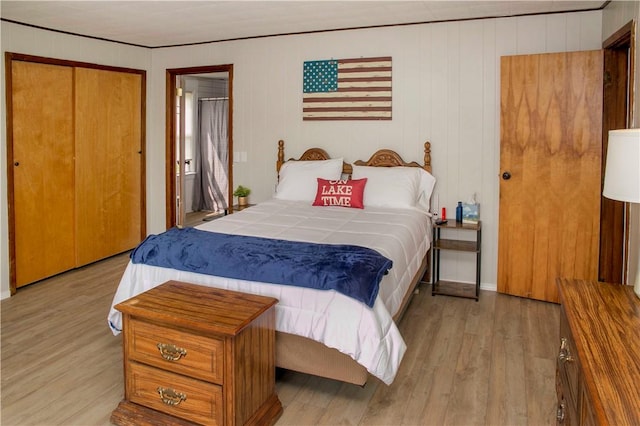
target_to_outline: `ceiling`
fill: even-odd
[[[37,1],[23,0],[13,1],[1,0],[0,5],[1,20],[21,23],[43,28],[152,48],[284,34],[403,24],[460,20],[601,9],[608,3],[602,0],[538,1],[361,1],[357,0],[335,1],[161,1]]]

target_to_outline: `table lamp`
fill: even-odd
[[[640,203],[640,129],[622,129],[618,130],[610,130],[609,134],[607,155],[606,162],[603,195],[609,199],[632,203]],[[634,288],[635,293],[640,297],[640,260],[639,258],[636,273]],[[637,252],[640,254],[640,247]]]

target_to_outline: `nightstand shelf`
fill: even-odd
[[[474,224],[469,224],[457,223],[449,220],[446,224],[433,224],[432,257],[433,255],[432,295],[444,295],[475,299],[477,302],[479,298],[481,267],[481,222]],[[440,280],[440,255],[443,250],[472,253],[476,253],[476,282],[473,284],[451,281]],[[459,231],[476,231],[476,236],[475,241],[442,238],[442,230]]]

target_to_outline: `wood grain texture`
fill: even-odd
[[[503,425],[512,424],[555,425],[556,396],[553,381],[559,331],[559,305],[483,291],[479,301],[431,296],[430,286],[422,283],[398,325],[408,347],[394,383],[389,387],[372,377],[364,387],[285,370],[276,380],[276,392],[285,409],[276,425],[390,425],[456,425]],[[106,316],[116,288],[128,261],[127,255],[119,255],[20,289],[15,296],[0,302],[2,317],[0,335],[2,347],[0,369],[2,408],[0,413],[2,425],[110,425],[111,412],[123,398],[123,365],[121,336],[114,337],[107,327]],[[145,413],[139,413],[133,424],[145,425]],[[524,390],[525,395],[514,393],[513,389]]]
[[[388,149],[383,149],[376,151],[367,161],[357,160],[353,164],[362,166],[385,167],[393,167],[397,166],[412,167],[420,167],[430,173],[432,172],[431,155],[431,143],[428,141],[424,143],[424,156],[422,165],[416,162],[405,162],[399,154],[392,150]],[[326,160],[331,158],[329,154],[323,149],[319,148],[309,148],[297,159],[291,158],[287,161],[303,161]],[[284,146],[284,141],[279,139],[277,153],[276,170],[278,174],[285,161]],[[343,167],[342,174],[347,175],[352,175],[352,165],[348,163],[343,163]]]
[[[187,328],[224,336],[234,336],[238,334],[253,321],[277,303],[276,299],[268,297],[202,286],[175,281],[168,282],[138,295],[135,299],[128,299],[114,307],[125,314],[137,317],[143,314],[146,319],[162,323],[172,323],[179,327]]]
[[[604,48],[603,108],[603,147],[602,174],[603,184],[608,144],[608,130],[627,128],[628,107],[628,64],[630,31],[627,35],[626,48]],[[598,280],[606,282],[625,282],[623,272],[626,268],[623,254],[626,246],[625,235],[625,205],[622,201],[613,200],[603,196],[601,200],[601,230]]]
[[[501,172],[510,172],[512,178],[500,180],[500,196],[498,270],[498,290],[505,293],[553,302],[559,301],[555,278],[565,276],[587,279],[597,279],[600,226],[602,114],[602,53],[598,51],[501,57],[501,143],[500,154]]]
[[[145,103],[143,91],[145,83],[144,72],[123,68],[108,67],[18,54],[7,54],[7,63],[11,70],[9,89],[11,93],[8,116],[11,121],[10,150],[11,155],[9,211],[11,274],[12,289],[132,248],[146,235],[144,208],[144,124],[142,120]],[[45,216],[45,226],[33,226]]]
[[[69,67],[18,61],[11,61],[12,81],[12,123],[13,133],[10,138],[13,155],[8,171],[13,175],[14,187],[10,189],[14,205],[10,209],[14,225],[15,285],[19,287],[75,267],[74,173],[73,100],[69,94],[73,91],[73,70]],[[41,224],[44,217],[45,221],[43,226],[34,226],[35,222]]]
[[[412,162],[405,162],[399,154],[392,150],[388,149],[382,149],[375,152],[367,161],[357,160],[353,164],[361,166],[384,167],[420,167],[428,172],[432,172],[431,161],[431,145],[428,141],[424,143],[424,160],[422,165],[414,161]]]
[[[146,407],[126,401],[122,401],[118,406],[118,408],[112,415],[110,424],[115,424],[123,426],[156,426],[160,425],[165,426],[194,426],[193,422],[175,417],[167,414],[161,413]]]
[[[223,386],[196,380],[187,376],[175,374],[167,370],[162,370],[135,362],[128,365],[129,375],[126,381],[127,390],[126,394],[129,401],[178,418],[188,420],[199,424],[214,425],[223,425],[225,412],[223,405]],[[185,399],[178,404],[173,406],[165,404],[160,398],[158,390],[160,387],[165,391],[174,391],[184,395]]]
[[[75,128],[77,251],[77,265],[83,265],[134,248],[146,235],[143,225],[143,183],[142,95],[142,77],[138,74],[82,68],[75,68]]]
[[[640,425],[640,301],[635,295],[632,287],[591,281],[568,279],[559,279],[558,284],[563,308],[575,347],[574,356],[578,358],[582,385],[585,389],[594,416],[599,424],[624,425]],[[574,393],[579,397],[579,388]]]
[[[277,299],[174,281],[170,281],[116,305],[123,314],[125,395],[125,402],[118,405],[111,420],[117,424],[128,424],[138,415],[130,402],[200,424],[232,426],[236,425],[273,423],[283,410],[275,392],[275,307]],[[174,404],[167,404],[159,397],[158,388],[177,392],[185,398]],[[168,360],[158,351],[157,344],[172,344],[181,355]],[[164,417],[160,416],[156,420],[163,423]]]
[[[0,369],[2,408],[0,413],[2,425],[109,425],[110,413],[123,395],[122,356],[122,339],[105,332],[107,309],[129,258],[125,254],[93,265],[68,272],[20,289],[14,297],[0,301],[2,320],[0,325],[2,350]]]
[[[128,331],[132,337],[130,341],[131,346],[129,356],[133,360],[161,368],[166,367],[168,362],[161,356],[158,344],[162,344],[169,347],[179,341],[181,350],[189,355],[178,358],[179,362],[172,362],[172,371],[222,385],[224,360],[224,340],[171,329],[133,318],[128,325]]]

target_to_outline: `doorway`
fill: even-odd
[[[174,226],[191,226],[227,213],[232,195],[233,140],[232,135],[232,99],[233,65],[208,66],[167,70],[166,152],[167,214],[166,221],[168,229]]]
[[[632,20],[603,42],[604,55],[603,110],[603,144],[602,177],[604,181],[604,169],[608,144],[608,130],[627,128],[632,122],[632,113],[634,78],[633,62],[629,59],[635,57],[635,47],[632,41],[635,35],[634,23]],[[626,283],[628,268],[626,252],[629,246],[629,215],[628,204],[602,197],[601,204],[601,230],[599,268],[598,280],[613,283]]]

